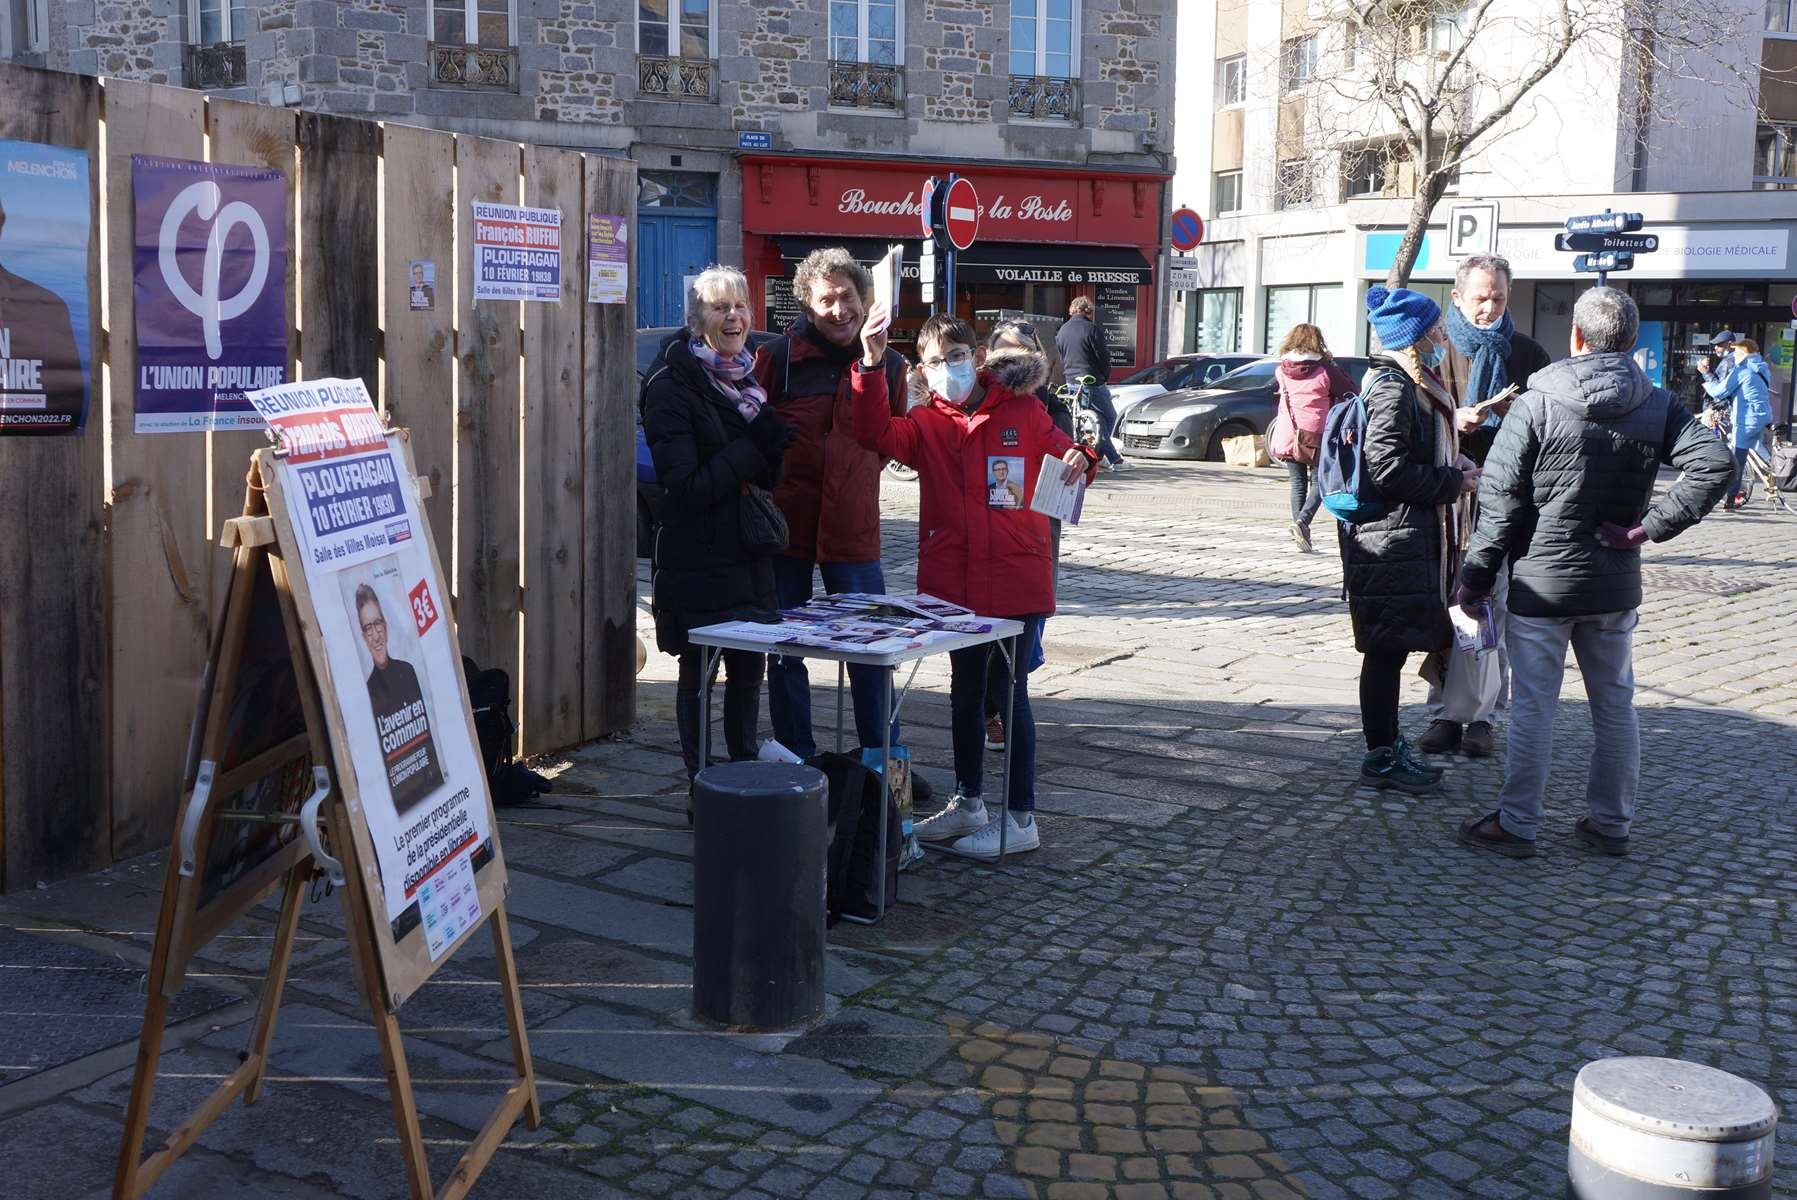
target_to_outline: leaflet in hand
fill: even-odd
[[[1054,455],[1044,455],[1029,506],[1032,510],[1071,525],[1078,525],[1087,483],[1083,474],[1070,483],[1063,480],[1064,462]]]
[[[1482,656],[1496,649],[1499,644],[1498,632],[1492,607],[1489,600],[1481,600],[1477,607],[1477,616],[1469,615],[1460,605],[1450,605],[1449,612],[1455,633],[1457,649],[1462,652]]]
[[[902,244],[890,244],[887,253],[873,269],[874,289],[874,307],[882,307],[885,314],[881,324],[867,332],[876,334],[890,326],[892,314],[896,311],[901,283],[904,248]]]

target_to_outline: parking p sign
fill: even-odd
[[[1448,215],[1448,256],[1456,259],[1478,254],[1492,254],[1496,252],[1498,225],[1498,205],[1495,200],[1457,204],[1450,207]]]

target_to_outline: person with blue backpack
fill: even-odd
[[[1356,648],[1363,655],[1359,687],[1366,751],[1359,778],[1372,786],[1419,794],[1438,788],[1443,772],[1417,759],[1399,729],[1399,700],[1403,667],[1412,652],[1435,653],[1451,646],[1453,634],[1448,611],[1449,589],[1459,567],[1463,527],[1459,501],[1476,490],[1480,471],[1459,452],[1454,416],[1456,405],[1437,372],[1448,345],[1439,306],[1429,297],[1407,289],[1373,286],[1365,297],[1369,322],[1383,349],[1373,354],[1359,397],[1336,406],[1330,413],[1319,458],[1319,485],[1326,507],[1337,517],[1344,576]]]
[[[1758,344],[1749,338],[1741,338],[1732,344],[1732,364],[1726,362],[1702,384],[1714,407],[1730,406],[1730,444],[1734,466],[1723,504],[1724,511],[1733,511],[1740,506],[1742,479],[1749,451],[1759,445],[1772,416],[1770,397],[1770,369],[1759,353]]]

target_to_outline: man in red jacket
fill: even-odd
[[[813,596],[814,572],[821,575],[825,592],[884,593],[880,532],[880,456],[855,442],[849,376],[862,349],[860,339],[873,289],[872,274],[842,247],[816,249],[801,262],[792,285],[803,314],[785,335],[762,346],[753,371],[782,420],[798,432],[784,456],[782,480],[773,494],[791,529],[788,549],[774,560],[776,599],[781,610],[801,605]],[[803,758],[815,756],[808,671],[802,658],[770,655],[767,674],[770,717],[777,740]],[[887,674],[875,668],[848,667],[859,746],[874,749],[882,745],[880,690]],[[886,349],[880,367],[895,414],[905,410],[904,357]],[[898,724],[893,722],[892,744],[900,743]]]
[[[885,370],[887,313],[876,308],[862,336],[864,353],[853,374],[855,435],[863,446],[917,469],[920,489],[918,589],[985,615],[1022,620],[1025,632],[1016,639],[1012,677],[1013,716],[1007,732],[1011,770],[1005,817],[989,819],[982,799],[986,690],[991,644],[951,652],[951,728],[957,786],[955,796],[942,811],[916,825],[917,836],[963,856],[989,860],[998,857],[1001,819],[1007,822],[1006,849],[1013,852],[1038,849],[1041,837],[1033,814],[1035,727],[1026,686],[1043,621],[1054,609],[1054,578],[1048,518],[1027,506],[1046,456],[1054,456],[1068,481],[1096,472],[1097,457],[1056,427],[1035,392],[1047,377],[1046,359],[1025,349],[984,352],[966,321],[945,314],[929,317],[918,334],[918,354],[932,393],[927,403],[895,415]],[[1007,487],[994,488],[1001,464]]]

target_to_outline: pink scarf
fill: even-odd
[[[753,421],[767,400],[766,392],[754,379],[751,373],[754,357],[746,347],[733,356],[726,358],[695,337],[689,341],[689,350],[704,367],[714,386],[728,399],[745,420]]]

